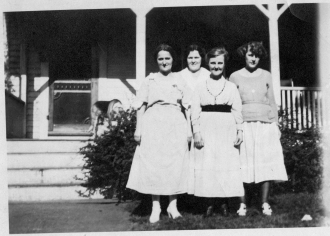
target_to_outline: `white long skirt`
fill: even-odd
[[[242,196],[244,195],[244,191],[240,168],[239,151],[234,145],[234,141],[236,140],[237,132],[235,121],[233,115],[230,113],[216,112],[202,112],[200,118],[200,128],[202,137],[204,141],[204,147],[201,149],[194,148],[192,155],[194,156],[194,181],[193,190],[191,187],[188,193],[192,193],[196,196],[205,197],[231,197]]]
[[[137,146],[130,172],[127,188],[133,189],[141,193],[157,195],[170,195],[183,193],[187,193],[188,167],[188,154],[187,131],[187,122],[179,107],[167,105],[154,105],[143,115],[141,139],[141,144]]]
[[[279,137],[278,128],[276,123],[267,123],[256,121],[258,122],[243,122],[243,142],[240,146],[240,157],[243,180],[246,183],[257,183],[271,180],[280,181],[284,181],[288,180],[284,162],[283,152]]]

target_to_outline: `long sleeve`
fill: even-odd
[[[198,87],[197,87],[194,92],[192,97],[191,114],[191,120],[193,128],[193,133],[197,133],[200,132],[200,115],[202,110],[201,105],[200,92]]]
[[[149,78],[147,77],[142,83],[140,88],[137,92],[137,96],[136,96],[134,101],[132,105],[132,107],[136,110],[140,108],[143,104],[144,103],[148,103],[148,96]]]
[[[278,123],[278,114],[277,105],[275,101],[274,91],[273,86],[271,74],[268,78],[268,82],[267,80],[268,85],[267,96],[269,100],[270,105],[273,113],[275,117],[275,122]]]
[[[236,122],[237,131],[238,130],[242,130],[243,117],[242,114],[242,103],[238,89],[237,89],[235,84],[234,83],[233,94],[233,101],[231,111],[233,115]]]
[[[181,102],[183,107],[187,110],[189,109],[191,105],[192,93],[192,92],[190,88],[183,78],[181,78],[180,83],[180,89],[182,93],[182,102]]]

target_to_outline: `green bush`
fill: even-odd
[[[98,138],[81,149],[80,152],[84,157],[85,163],[83,167],[85,174],[85,178],[79,178],[86,182],[81,185],[86,188],[86,192],[77,192],[82,196],[88,197],[98,191],[106,198],[111,198],[115,195],[120,201],[137,197],[139,193],[125,188],[128,178],[135,150],[137,144],[134,140],[134,135],[136,124],[136,111],[121,112],[121,116],[113,119],[119,124],[116,126],[110,126],[110,131]],[[306,192],[314,193],[320,190],[322,182],[322,159],[321,134],[319,129],[312,128],[302,131],[291,129],[286,126],[282,126],[281,131],[282,132],[281,141],[283,149],[285,165],[288,173],[288,181],[273,184],[272,191],[273,194]]]
[[[288,128],[288,125],[284,125],[281,129],[282,134],[281,138],[281,142],[283,149],[284,159],[289,181],[284,182],[274,183],[272,192],[277,193],[290,193],[305,192],[316,193],[321,189],[323,173],[322,175],[323,168],[322,161],[322,146],[321,133],[320,129],[314,127],[304,130],[300,130]]]
[[[114,121],[118,121],[116,126],[110,124],[110,131],[105,133],[104,135],[95,139],[94,142],[89,142],[87,146],[81,148],[80,152],[84,157],[85,163],[83,167],[83,172],[86,174],[84,178],[76,178],[87,182],[80,184],[87,189],[85,192],[78,191],[80,196],[88,197],[92,195],[97,191],[106,198],[111,198],[115,195],[119,200],[119,202],[134,197],[135,193],[132,191],[126,188],[126,186],[132,161],[136,146],[136,142],[134,140],[134,135],[136,124],[136,112],[129,110],[120,113],[120,117],[113,118]]]

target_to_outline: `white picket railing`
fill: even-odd
[[[324,105],[324,101],[322,99],[322,93],[321,88],[317,87],[281,87],[281,107],[283,114],[281,118],[284,125],[293,128],[300,129],[304,129],[312,127],[320,127],[324,126],[325,119],[323,109]]]

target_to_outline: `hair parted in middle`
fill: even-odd
[[[237,49],[237,54],[238,52],[239,56],[244,58],[247,52],[249,51],[261,59],[263,59],[267,58],[268,55],[266,50],[264,47],[262,42],[254,41],[252,41],[245,44]]]
[[[229,58],[229,54],[228,53],[224,47],[216,47],[212,49],[206,54],[205,60],[208,65],[210,58],[212,58],[222,55],[224,55],[225,63],[227,62]]]
[[[156,49],[154,52],[154,58],[155,62],[157,62],[158,54],[161,51],[166,51],[170,53],[172,57],[173,61],[173,64],[176,60],[176,54],[174,50],[170,45],[166,44],[160,44]]]
[[[108,118],[112,117],[111,116],[112,111],[113,113],[113,108],[116,103],[118,103],[122,104],[120,100],[116,99],[114,99],[110,101],[108,106],[107,113]]]
[[[198,52],[201,57],[203,61],[205,57],[205,55],[206,53],[204,48],[203,48],[197,44],[192,44],[190,45],[186,48],[184,56],[185,56],[185,59],[187,59],[187,58],[190,53],[190,52],[197,51],[198,51]]]
[[[194,43],[190,45],[185,49],[184,56],[184,64],[186,67],[187,61],[187,59],[190,53],[190,52],[197,51],[199,54],[201,58],[201,66],[205,66],[205,57],[206,53],[205,49],[198,44],[196,43]]]

